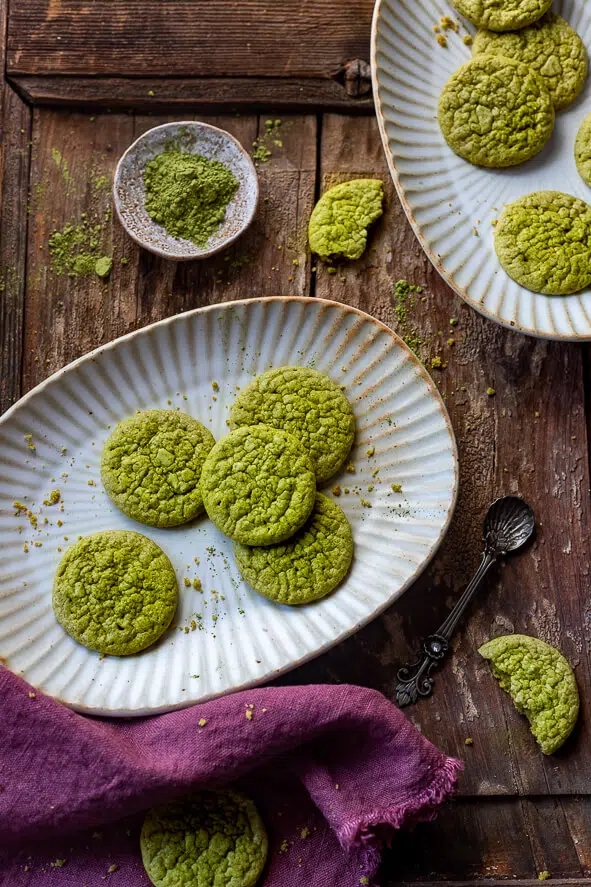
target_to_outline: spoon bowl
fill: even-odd
[[[514,496],[507,496],[498,499],[490,505],[484,522],[483,533],[485,544],[490,551],[497,557],[503,556],[520,548],[532,538],[535,530],[535,517],[532,509],[522,498]]]

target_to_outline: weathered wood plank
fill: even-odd
[[[4,48],[5,44],[7,4],[6,0],[0,0],[0,413],[6,410],[19,396],[21,383],[22,337],[25,288],[26,235],[27,219],[27,196],[30,155],[29,144],[31,120],[30,110],[4,80]]]
[[[420,825],[412,832],[398,835],[385,859],[383,880],[388,887],[395,887],[402,883],[422,884],[438,882],[471,883],[486,877],[487,883],[509,879],[513,883],[537,881],[539,872],[550,871],[553,883],[562,879],[571,884],[589,876],[589,869],[582,865],[560,808],[560,801],[548,798],[523,801],[515,799],[461,800],[448,804],[433,822]],[[579,816],[589,818],[591,811],[589,799],[571,798],[568,802],[576,807]],[[591,837],[588,828],[584,841],[589,851]]]
[[[133,138],[133,119],[126,115],[91,116],[80,114],[36,111],[34,115],[31,196],[23,374],[23,388],[28,389],[61,366],[98,345],[132,329],[136,320],[136,298],[129,264],[121,264],[121,258],[132,259],[136,251],[130,240],[118,231],[118,223],[111,218],[111,191],[112,175],[117,159]],[[96,236],[102,253],[113,257],[113,271],[108,281],[103,281],[93,273],[71,277],[57,272],[50,254],[49,241],[54,231],[62,231],[66,225],[81,225],[85,214],[89,225],[98,226]]]
[[[283,117],[277,132],[278,147],[268,140],[271,155],[267,162],[259,164],[260,201],[256,216],[249,230],[229,249],[207,260],[185,263],[172,263],[142,251],[140,256],[138,290],[139,325],[188,309],[218,302],[269,295],[308,295],[310,262],[306,252],[306,224],[313,205],[316,174],[316,121],[314,117]],[[265,129],[265,120],[254,115],[240,116],[198,117],[229,131],[248,148]],[[136,134],[170,119],[152,116],[136,118]]]
[[[118,109],[134,108],[163,113],[186,107],[194,111],[219,114],[225,110],[243,109],[249,114],[268,108],[275,113],[304,111],[337,110],[352,113],[373,113],[373,102],[369,80],[363,84],[363,95],[349,96],[343,83],[331,77],[323,78],[260,77],[238,78],[210,77],[187,79],[89,77],[37,76],[14,76],[9,80],[30,104],[66,107],[85,106]]]
[[[32,207],[30,232],[24,372],[24,388],[31,387],[59,367],[101,343],[150,322],[195,307],[215,302],[281,293],[303,296],[309,292],[309,261],[306,256],[305,226],[313,204],[316,172],[316,118],[311,116],[283,118],[276,135],[282,146],[269,142],[271,155],[267,163],[260,163],[261,202],[252,228],[229,250],[209,260],[187,263],[168,262],[139,249],[110,215],[112,174],[119,156],[139,132],[173,118],[152,116],[136,118],[118,114],[91,115],[40,110],[35,111]],[[92,224],[100,225],[99,237],[104,254],[113,256],[113,272],[106,283],[95,276],[57,275],[49,250],[51,233],[81,222],[85,213]],[[265,123],[256,116],[233,116],[200,118],[229,130],[249,147],[260,132],[264,134]]]
[[[166,0],[95,0],[90,4],[81,0],[11,0],[7,59],[9,73],[102,75],[173,76],[240,76],[315,77],[334,72],[345,59],[369,58],[369,38],[373,0],[298,0],[292,4],[270,3],[264,0]]]
[[[428,367],[434,357],[441,357],[447,368],[431,371],[450,411],[460,450],[461,482],[458,506],[451,530],[430,570],[387,614],[318,662],[290,676],[289,681],[329,679],[371,684],[393,695],[396,667],[412,658],[420,638],[436,629],[477,565],[482,521],[488,503],[503,493],[519,493],[533,504],[540,526],[536,544],[507,563],[488,584],[456,642],[453,658],[438,676],[435,696],[409,710],[409,717],[436,743],[467,761],[461,791],[466,794],[566,794],[591,791],[589,628],[587,596],[584,588],[591,558],[590,542],[583,529],[591,521],[581,346],[542,342],[506,330],[480,317],[456,298],[430,266],[415,239],[388,181],[375,120],[326,114],[322,127],[321,186],[358,175],[381,175],[387,183],[388,208],[365,257],[331,276],[318,262],[316,294],[363,307],[408,338],[422,340],[419,350]],[[479,645],[492,636],[515,631],[533,634],[560,646],[575,667],[582,698],[582,716],[574,737],[559,755],[546,759],[538,751],[526,725],[476,652]],[[393,283],[401,277],[425,286],[424,294],[402,310],[392,302]],[[494,397],[486,396],[489,386],[497,391]],[[475,744],[464,746],[470,736]]]

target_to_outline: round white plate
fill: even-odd
[[[0,421],[0,654],[7,665],[41,690],[84,712],[125,716],[161,712],[266,681],[329,648],[365,624],[400,596],[433,556],[451,519],[457,488],[457,453],[449,418],[435,386],[416,358],[389,328],[353,308],[316,299],[292,298],[252,300],[202,308],[155,324],[101,347],[56,373],[13,406]],[[154,529],[130,521],[111,504],[100,482],[99,464],[103,444],[114,424],[138,410],[180,408],[206,423],[216,437],[224,436],[229,408],[239,387],[267,368],[291,364],[314,367],[341,383],[354,408],[359,429],[352,457],[356,473],[344,472],[329,484],[350,488],[338,499],[353,526],[355,557],[350,575],[332,596],[302,609],[276,605],[251,590],[240,578],[232,553],[232,544],[205,518],[175,529]],[[51,605],[52,577],[63,551],[81,535],[111,528],[129,528],[147,534],[167,552],[176,570],[181,594],[176,623],[153,648],[129,658],[101,657],[74,642],[55,621]],[[25,515],[15,516],[14,500],[27,504],[39,519],[35,533]],[[52,489],[60,489],[64,508],[42,505]],[[203,594],[184,584],[184,578],[202,580]],[[392,492],[392,484],[402,484],[403,494]]]
[[[372,27],[372,72],[377,115],[387,159],[402,205],[426,254],[447,283],[473,307],[490,319],[528,334],[546,338],[574,340],[591,339],[591,288],[575,295],[554,297],[532,293],[511,280],[500,266],[494,250],[492,224],[506,204],[532,191],[549,189],[564,191],[591,203],[591,189],[579,178],[574,161],[574,141],[579,125],[591,109],[591,84],[590,77],[577,101],[556,115],[555,131],[546,147],[531,162],[506,170],[489,170],[471,165],[454,154],[444,141],[437,122],[437,104],[443,85],[460,64],[471,58],[471,48],[463,44],[461,35],[476,30],[466,22],[459,35],[448,31],[446,49],[436,43],[433,27],[444,14],[463,20],[445,0],[377,0]],[[567,20],[591,50],[591,5],[585,0],[556,0],[553,9]]]

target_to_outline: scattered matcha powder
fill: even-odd
[[[391,486],[392,491],[396,493],[402,493],[402,487],[401,485],[397,483],[392,483]]]
[[[473,744],[473,739],[470,737],[469,737],[465,739],[465,745],[468,746],[472,746]]]
[[[113,264],[112,258],[107,256],[103,256],[96,261],[94,270],[98,277],[103,278],[103,279],[108,278],[112,270]]]
[[[494,388],[490,387],[487,390],[487,394],[490,398],[491,397],[495,396],[496,392]]]
[[[207,723],[207,719],[203,718],[201,718],[198,723],[199,728],[200,727],[204,727]]]
[[[56,504],[60,501],[61,495],[60,490],[52,490],[47,499],[43,499],[43,504],[47,506],[51,506]],[[58,525],[61,525],[61,522],[58,521]]]
[[[265,128],[263,134],[255,139],[252,144],[252,157],[255,162],[255,167],[261,163],[267,163],[271,158],[273,153],[271,148],[283,148],[283,142],[280,136],[280,131],[282,124],[282,120],[278,119],[275,120],[267,119],[264,124]]]
[[[538,880],[543,881],[547,880],[547,879],[551,878],[551,876],[550,872],[546,871],[540,871],[538,875]]]
[[[32,439],[32,434],[29,433],[24,435],[24,439],[27,443],[28,448],[32,451],[34,452],[36,451],[36,447]]]
[[[144,174],[146,194],[145,208],[152,220],[163,226],[167,233],[173,237],[187,239],[204,248],[224,219],[227,206],[239,187],[238,181],[229,169],[219,161],[209,159],[201,155],[181,151],[178,147],[173,146],[153,158],[147,165]]]
[[[53,868],[61,868],[65,866],[67,862],[67,858],[59,858],[49,864]]]

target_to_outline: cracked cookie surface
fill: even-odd
[[[139,652],[154,643],[170,625],[177,606],[178,589],[174,570],[167,556],[153,541],[138,533],[123,530],[98,532],[85,537],[71,547],[61,559],[54,578],[52,600],[55,616],[67,633],[86,647],[104,654],[127,655]]]
[[[248,545],[268,545],[283,541],[297,531],[307,519],[314,505],[316,481],[312,460],[301,443],[293,436],[281,430],[260,425],[237,428],[219,441],[210,452],[203,467],[201,485],[204,503],[208,515],[221,532],[232,539]]]
[[[306,523],[293,537],[283,544],[262,548],[234,544],[235,557],[242,576],[259,593],[279,603],[293,605],[304,604],[321,598],[333,591],[346,575],[351,565],[353,554],[353,536],[347,517],[337,504],[322,494],[317,494],[314,510]]]
[[[101,479],[112,502],[123,512],[138,522],[157,527],[171,527],[186,523],[203,512],[203,504],[200,486],[200,475],[205,458],[215,442],[212,434],[197,420],[183,413],[170,410],[149,410],[120,422],[106,441],[101,458]]]
[[[488,30],[480,30],[474,38],[473,49],[474,55],[481,53],[491,53],[515,59],[531,66],[544,81],[550,92],[555,109],[561,109],[570,104],[582,90],[587,74],[587,54],[582,40],[564,19],[549,11],[544,17],[530,26],[514,32],[500,33]]]
[[[478,650],[481,655],[491,661],[494,675],[498,680],[502,689],[510,695],[518,711],[527,717],[532,731],[544,754],[552,754],[561,746],[571,733],[577,720],[579,708],[579,694],[573,670],[561,652],[537,638],[524,635],[510,635],[492,639]]]
[[[369,228],[382,214],[384,193],[382,181],[377,179],[355,179],[334,186],[325,191],[316,204],[310,218],[309,227],[309,242],[310,250],[325,260],[342,258],[353,260],[360,258],[366,248]]]
[[[580,291],[591,283],[591,207],[583,201],[570,195],[553,191],[543,191],[530,194],[506,206],[495,229],[494,241],[496,253],[503,268],[511,278],[531,291],[551,295],[563,295]]]
[[[140,843],[143,864],[152,883],[157,887],[254,887],[263,870],[268,852],[268,841],[264,825],[253,802],[241,793],[231,790],[199,792],[150,810],[147,814],[141,830]]]
[[[579,128],[575,141],[575,158],[576,166],[580,176],[586,184],[591,186],[591,113],[583,121]]]
[[[552,0],[453,0],[453,5],[457,10],[474,24],[481,27],[496,31],[516,30],[527,26],[538,20],[551,6]]]
[[[476,165],[493,168],[514,166],[531,158],[541,150],[551,135],[554,123],[554,108],[550,94],[542,79],[526,64],[494,54],[480,54],[464,64],[449,78],[442,91],[438,107],[438,120],[446,141],[455,153]]]
[[[297,437],[308,451],[314,464],[318,481],[322,482],[332,476],[345,462],[353,443],[355,432],[355,418],[351,406],[342,391],[328,376],[315,370],[301,367],[287,366],[268,371],[258,376],[239,393],[230,411],[230,428],[260,424],[281,429]]]

